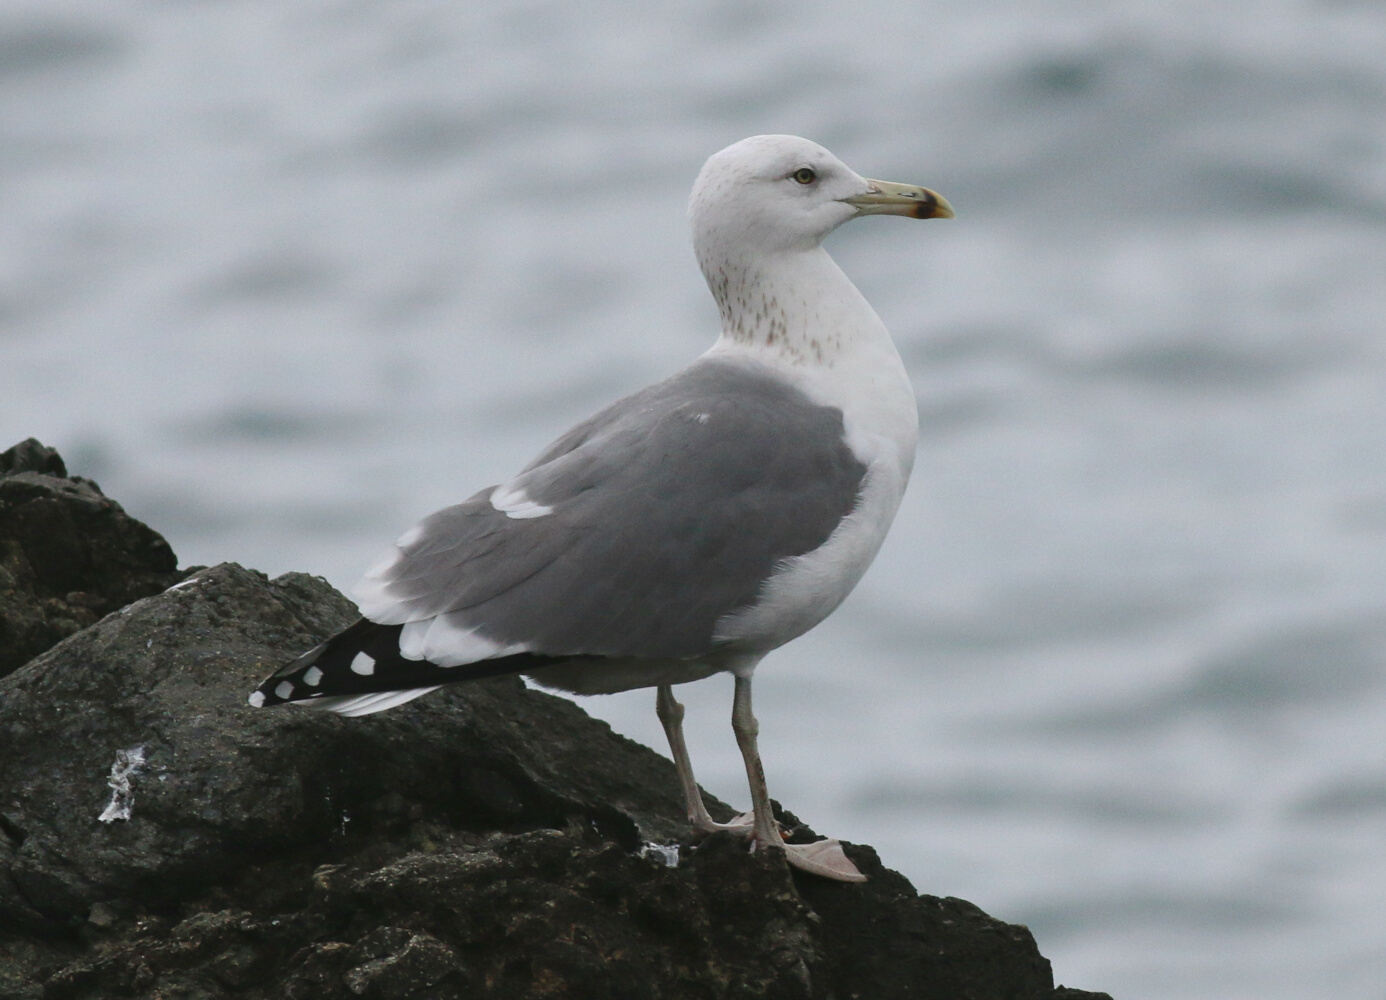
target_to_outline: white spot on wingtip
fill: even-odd
[[[553,507],[543,505],[531,500],[523,488],[513,488],[503,485],[495,488],[491,494],[490,501],[493,508],[513,519],[529,519],[541,517],[553,513]]]
[[[373,675],[375,671],[375,659],[365,652],[358,652],[351,662],[350,669],[358,675],[367,676]]]
[[[257,690],[251,693],[247,699],[250,706],[257,708],[263,707],[265,702],[265,697],[263,692]]]
[[[286,700],[290,698],[293,692],[293,686],[292,682],[285,680],[276,686],[274,694],[279,698]]]
[[[308,669],[303,676],[304,683],[310,686],[317,686],[320,682],[323,676],[323,671],[315,665]]]
[[[423,529],[421,525],[415,525],[398,538],[395,544],[400,549],[406,549],[417,543],[423,537]]]

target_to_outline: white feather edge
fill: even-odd
[[[374,693],[352,696],[329,696],[293,702],[297,706],[332,712],[347,717],[357,717],[377,713],[399,706],[436,690],[443,685]]]
[[[369,568],[363,577],[352,589],[352,595],[362,616],[379,624],[403,624],[409,620],[409,609],[389,594],[388,589],[393,577],[392,572],[404,558],[404,552],[398,547],[393,547]]]
[[[352,594],[363,617],[380,624],[407,624],[413,620],[408,604],[400,602],[389,592],[397,570],[406,558],[408,550],[418,545],[427,535],[422,521],[408,530],[368,568],[362,578],[352,589]],[[512,519],[533,519],[551,514],[554,508],[532,501],[518,480],[495,487],[488,500],[494,509]],[[405,652],[407,658],[420,658]]]
[[[540,504],[530,498],[522,485],[512,482],[496,487],[492,492],[489,499],[492,506],[496,511],[505,513],[510,519],[530,519],[545,516],[554,512],[552,507]]]
[[[460,615],[446,613],[435,617],[404,624],[401,634],[399,647],[402,657],[412,660],[426,660],[440,667],[449,668],[526,651],[524,644],[503,646],[480,635],[474,630],[459,623]]]

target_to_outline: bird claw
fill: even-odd
[[[749,839],[751,853],[763,846],[784,848],[789,864],[805,872],[829,879],[846,882],[863,882],[868,880],[844,853],[839,840],[827,839],[806,844],[764,843],[754,833],[754,814],[749,812],[733,817],[728,823],[694,822],[694,829],[699,835],[708,836],[719,831]],[[783,833],[788,832],[777,822],[776,827]]]
[[[784,844],[788,863],[805,872],[829,879],[846,882],[866,882],[867,878],[843,852],[840,841],[831,838],[807,844]]]
[[[754,830],[754,813],[744,813],[736,816],[726,823],[718,823],[710,820],[700,821],[694,820],[692,824],[695,834],[702,838],[718,832],[726,832],[738,837],[750,837]]]
[[[731,819],[728,823],[720,827],[739,834],[749,835],[753,832],[755,819],[753,811],[739,814]]]

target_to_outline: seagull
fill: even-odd
[[[751,699],[753,671],[765,655],[821,623],[845,598],[873,562],[899,506],[915,459],[918,425],[916,401],[904,365],[882,320],[820,245],[829,232],[859,215],[953,218],[949,202],[927,188],[863,178],[822,146],[794,135],[761,135],[739,141],[708,158],[693,187],[688,213],[697,260],[719,309],[722,332],[710,349],[682,371],[609,405],[562,435],[513,478],[427,517],[403,534],[353,590],[363,618],[272,674],[248,698],[256,708],[294,702],[355,717],[393,708],[449,683],[519,673],[545,687],[583,695],[652,687],[693,828],[701,836],[725,829],[750,839],[751,849],[781,849],[796,868],[839,881],[865,880],[834,839],[787,845],[771,811]],[[695,780],[673,686],[725,672],[734,676],[732,727],[748,773],[752,810],[724,825],[711,819]]]

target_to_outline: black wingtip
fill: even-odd
[[[525,672],[573,659],[524,653],[445,668],[426,660],[410,660],[401,655],[399,646],[403,625],[383,625],[362,619],[320,645],[304,653],[264,680],[247,698],[250,706],[260,708],[330,697],[335,698],[434,687],[447,684]]]
[[[335,668],[344,665],[349,673],[351,661],[365,649],[382,647],[393,651],[394,656],[398,657],[398,643],[402,625],[386,626],[360,619],[325,642],[298,656],[264,680],[247,698],[252,707],[268,707],[322,697],[327,694],[354,693],[334,690],[326,684],[330,671],[337,672]]]

